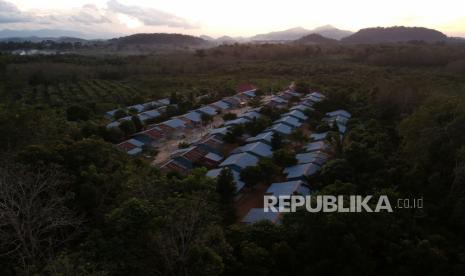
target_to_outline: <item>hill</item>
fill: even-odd
[[[344,37],[348,36],[352,34],[352,32],[338,29],[330,25],[326,25],[310,30],[300,27],[292,28],[287,30],[281,31],[272,32],[264,34],[259,34],[254,36],[249,39],[257,41],[269,41],[274,40],[278,41],[287,40],[296,40],[305,36],[313,33],[317,34],[333,39],[340,39]]]
[[[409,27],[398,26],[394,27],[382,28],[384,27],[370,28],[362,29],[355,33],[341,40],[342,42],[347,43],[367,44],[382,43],[392,43],[414,41],[421,41],[429,43],[441,41],[445,41],[449,38],[446,35],[436,30],[420,27]]]
[[[338,41],[334,39],[329,38],[322,36],[323,35],[312,33],[314,34],[310,34],[303,37],[294,41],[295,43],[300,44],[331,44],[338,43]]]
[[[139,45],[150,46],[155,46],[159,45],[166,46],[205,46],[209,45],[208,41],[198,37],[187,35],[180,34],[158,33],[141,33],[108,40],[109,44],[115,44],[119,46],[135,46]]]

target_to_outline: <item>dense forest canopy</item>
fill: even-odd
[[[335,275],[463,275],[465,271],[465,105],[465,46],[412,43],[399,45],[227,45],[191,53],[123,57],[66,55],[32,56],[0,55],[0,262],[0,275]],[[104,125],[103,113],[113,108],[166,97],[181,99],[206,95],[228,95],[239,83],[252,83],[266,93],[281,91],[292,81],[299,87],[322,91],[329,99],[318,106],[321,113],[343,107],[353,113],[347,136],[336,157],[325,165],[317,179],[318,194],[387,194],[393,198],[423,197],[425,202],[421,212],[405,210],[381,214],[312,213],[300,212],[285,216],[281,226],[264,222],[253,225],[234,224],[230,184],[231,176],[226,173],[216,180],[205,177],[205,169],[197,169],[188,175],[163,174],[143,158],[131,158],[116,149]]]

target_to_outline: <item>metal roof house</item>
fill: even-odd
[[[312,142],[306,145],[305,147],[305,151],[308,152],[319,151],[323,151],[329,148],[329,146],[323,141],[319,141],[317,142]]]
[[[193,111],[190,112],[185,114],[180,117],[191,122],[194,124],[198,124],[201,123],[201,114],[197,112]]]
[[[140,104],[135,104],[137,105],[128,106],[127,109],[130,110],[135,110],[139,113],[145,110],[145,109],[144,105]]]
[[[252,121],[244,117],[240,118],[239,118],[229,121],[225,122],[224,124],[225,126],[229,126],[243,124]]]
[[[252,208],[248,213],[242,220],[242,223],[249,224],[253,224],[262,221],[268,221],[272,223],[279,224],[280,222],[281,214],[277,212],[266,212],[265,213],[264,208]]]
[[[166,98],[158,100],[159,103],[163,106],[170,105],[171,102],[169,98]]]
[[[287,175],[287,179],[290,180],[305,180],[306,177],[311,176],[315,174],[320,170],[320,166],[316,164],[312,163],[308,163],[304,164],[300,164],[286,168],[285,168],[283,172]]]
[[[227,110],[231,108],[231,105],[226,102],[222,100],[215,102],[210,105],[211,106],[212,106],[217,109],[222,110]]]
[[[300,153],[296,155],[296,159],[298,160],[298,164],[313,163],[317,164],[321,166],[326,162],[329,156],[327,154],[320,151],[316,151],[312,152]]]
[[[161,125],[164,125],[174,129],[181,128],[182,128],[186,127],[185,122],[179,119],[175,118],[174,118],[161,123]]]
[[[296,105],[290,108],[291,112],[293,110],[298,110],[304,113],[305,111],[310,110],[314,110],[313,108],[304,104],[300,104]]]
[[[278,123],[273,125],[268,129],[267,130],[269,131],[276,132],[283,135],[288,135],[292,133],[293,129],[294,128],[286,124],[282,123]]]
[[[198,112],[212,116],[215,116],[217,113],[216,109],[210,106],[204,106],[202,107],[197,109],[196,111]]]
[[[293,181],[275,183],[272,183],[266,191],[265,194],[270,195],[277,196],[275,197],[284,196],[289,196],[297,194],[307,196],[305,195],[310,195],[310,190],[308,186],[306,186],[304,182],[300,180],[297,180]]]
[[[292,116],[302,121],[307,120],[308,118],[308,116],[307,116],[302,112],[298,110],[292,110],[287,113],[286,113],[281,116]]]
[[[137,115],[141,121],[145,121],[156,118],[162,115],[161,114],[159,111],[158,111],[154,109],[152,110],[150,110],[140,113]]]
[[[259,157],[269,157],[273,154],[271,146],[262,142],[253,142],[255,143],[250,143],[237,148],[232,151],[233,154],[238,153],[245,152],[253,154]]]
[[[350,113],[345,110],[339,109],[341,110],[338,110],[326,113],[327,116],[330,117],[340,116],[348,118],[351,118],[351,113]]]
[[[325,140],[328,136],[329,132],[324,132],[322,133],[312,133],[310,136],[310,138],[314,141],[320,141]]]
[[[234,170],[231,170],[233,177],[234,182],[236,189],[236,193],[242,190],[242,189],[245,185],[245,184],[240,178],[240,173]],[[207,172],[206,176],[213,178],[217,178],[223,169],[224,168],[216,168],[218,169],[214,169]]]
[[[290,126],[294,128],[301,126],[302,124],[297,118],[290,116],[284,116],[274,122],[277,123],[282,123]]]
[[[273,136],[273,132],[269,131],[268,132],[264,132],[257,135],[253,137],[246,139],[246,142],[250,143],[251,142],[262,142],[266,143],[271,144],[271,140]]]
[[[252,154],[246,152],[242,152],[242,153],[233,154],[231,155],[218,166],[223,167],[229,167],[233,170],[239,171],[243,169],[244,168],[251,166],[255,166],[258,162],[258,157]]]
[[[123,151],[130,155],[136,155],[142,152],[142,147],[145,145],[142,142],[135,139],[129,139],[115,146],[120,150]]]
[[[239,97],[233,96],[232,97],[228,97],[223,99],[223,101],[229,104],[229,105],[234,107],[239,106],[243,103],[241,99]]]
[[[246,112],[238,116],[238,118],[244,118],[252,120],[253,119],[257,119],[261,117],[261,114],[255,111],[249,111],[247,112]]]
[[[215,128],[210,130],[209,133],[210,135],[214,135],[217,136],[222,137],[226,135],[230,127],[228,125],[227,127]]]

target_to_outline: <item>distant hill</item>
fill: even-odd
[[[326,37],[334,39],[340,39],[343,37],[348,36],[352,34],[352,32],[338,29],[330,25],[326,25],[317,28],[313,30],[309,30],[301,27],[298,27],[282,31],[271,32],[269,33],[256,35],[250,38],[251,40],[260,41],[273,41],[271,40],[277,41],[296,40],[310,34],[319,34]]]
[[[336,28],[331,25],[326,25],[314,29],[313,28],[312,33],[318,34],[328,38],[339,40],[345,37],[349,36],[354,33],[353,32]]]
[[[152,46],[160,45],[183,46],[208,46],[209,42],[201,38],[193,36],[180,34],[156,33],[139,33],[141,34],[136,34],[118,38],[108,40],[108,42],[112,44],[116,44],[120,46],[141,45],[154,45]]]
[[[421,41],[429,43],[441,41],[445,41],[449,38],[446,35],[436,30],[419,27],[405,27],[401,26],[399,27],[392,27],[384,28],[382,27],[362,29],[355,33],[341,40],[342,42],[347,43],[367,44],[384,43],[391,43],[415,41]]]
[[[303,37],[294,41],[295,43],[300,44],[333,44],[338,43],[338,40],[333,39],[322,36],[323,35],[312,33],[314,34],[310,34]]]

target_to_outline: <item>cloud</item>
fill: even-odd
[[[151,26],[165,26],[177,28],[185,28],[187,29],[198,28],[198,26],[187,21],[187,20],[172,14],[151,8],[143,8],[136,6],[130,6],[119,3],[117,0],[110,0],[107,4],[109,10],[118,13],[124,14],[135,18],[141,21],[146,25]]]
[[[74,14],[72,14],[68,17],[71,21],[81,23],[87,25],[96,24],[111,23],[111,20],[107,17],[105,16],[105,12],[98,8],[94,5],[85,5]]]
[[[15,5],[5,1],[1,0],[0,1],[0,24],[5,23],[13,23],[24,22],[28,22],[32,21],[32,19],[30,15],[26,13],[21,12]]]

